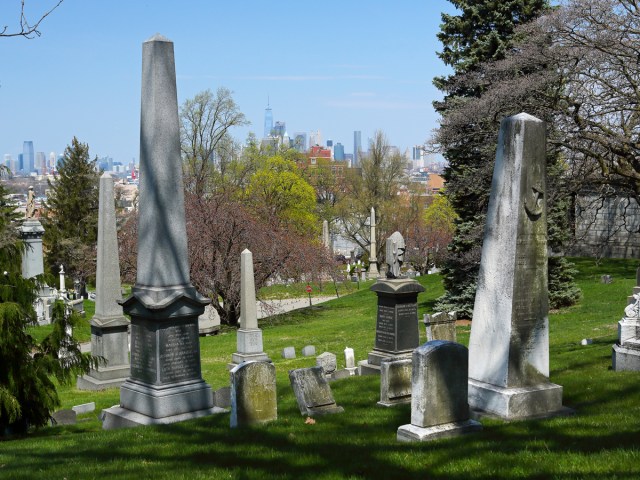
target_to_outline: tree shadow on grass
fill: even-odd
[[[20,441],[12,451],[12,460],[0,467],[0,478],[54,478],[64,472],[67,478],[180,478],[303,479],[330,478],[395,479],[432,478],[436,479],[501,478],[629,478],[640,475],[637,415],[625,414],[624,407],[640,403],[640,392],[635,377],[627,376],[620,385],[610,382],[589,393],[574,417],[508,423],[486,419],[483,431],[477,434],[434,442],[405,444],[395,441],[397,426],[409,423],[410,409],[408,405],[389,409],[374,406],[379,394],[379,385],[375,378],[346,379],[331,384],[337,403],[345,407],[345,414],[317,417],[314,425],[305,424],[291,393],[280,384],[279,393],[279,419],[270,425],[230,430],[228,414],[170,425],[105,432],[60,435],[60,442],[51,446],[51,438],[43,439],[42,448],[20,448]],[[29,470],[32,465],[38,465],[39,471]]]

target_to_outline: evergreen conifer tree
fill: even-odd
[[[448,164],[444,174],[447,183],[446,194],[458,217],[455,236],[449,247],[449,253],[442,270],[446,292],[435,307],[441,310],[456,310],[461,315],[470,317],[473,309],[484,227],[488,205],[500,117],[526,110],[534,115],[540,113],[531,107],[536,103],[527,97],[506,107],[502,105],[485,118],[456,124],[455,132],[440,136],[440,144]],[[462,106],[467,106],[482,97],[487,81],[467,81],[487,63],[502,60],[516,40],[515,28],[534,19],[543,13],[548,6],[547,0],[510,0],[499,2],[488,0],[450,0],[460,11],[459,15],[442,15],[443,23],[438,37],[444,47],[439,57],[455,71],[451,76],[434,78],[434,84],[446,94],[444,100],[433,104],[442,117],[442,126],[446,129],[449,118]],[[551,257],[549,261],[550,304],[555,307],[572,304],[580,293],[573,282],[573,270],[563,257]],[[549,246],[561,251],[568,227],[565,220],[566,203],[554,200],[548,203]],[[550,188],[556,188],[563,171],[557,167],[558,155],[553,152],[548,157],[548,175]]]
[[[83,285],[95,272],[99,189],[99,173],[96,168],[97,159],[90,159],[88,146],[74,137],[70,146],[65,149],[63,160],[58,171],[58,176],[55,182],[48,181],[50,189],[45,209],[46,210],[44,244],[47,250],[47,265],[52,273],[57,273],[59,266],[63,265],[70,278],[78,279]]]
[[[53,330],[40,344],[26,330],[37,321],[34,306],[38,291],[44,280],[43,276],[27,279],[22,278],[21,263],[23,245],[16,234],[17,218],[14,205],[8,200],[8,190],[0,183],[0,436],[7,433],[23,433],[31,426],[38,427],[47,423],[53,410],[60,404],[53,378],[61,382],[68,382],[75,379],[75,375],[85,373],[96,364],[96,359],[87,354],[80,353],[79,344],[65,334],[68,328],[80,320],[77,314],[69,312],[61,301],[55,303],[52,316]]]

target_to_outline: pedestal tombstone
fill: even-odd
[[[329,229],[328,221],[324,220],[322,224],[322,242],[323,246],[328,250],[331,251],[331,243]]]
[[[232,362],[230,368],[245,361],[271,361],[263,350],[262,331],[258,328],[257,311],[252,253],[246,248],[241,254],[241,294],[240,317],[240,327],[237,332],[237,352],[232,355]]]
[[[380,280],[369,288],[378,295],[375,342],[373,350],[369,352],[367,360],[359,362],[360,375],[379,374],[382,360],[397,357],[410,357],[413,351],[419,344],[419,334],[417,296],[426,289],[416,281],[409,279],[394,279],[390,280]]]
[[[468,353],[466,347],[457,343],[445,341],[430,341],[415,350],[413,356],[411,411],[411,423],[397,428],[397,441],[426,441],[478,431],[483,428],[479,422],[470,419],[467,398],[467,389]]]
[[[141,120],[140,187],[138,239],[137,278],[130,297],[122,303],[124,312],[131,316],[131,375],[122,386],[120,392],[120,405],[103,411],[103,429],[142,425],[170,423],[224,411],[213,407],[213,392],[201,377],[200,348],[198,330],[198,319],[209,300],[198,293],[190,282],[184,204],[173,42],[157,34],[143,44]]]
[[[562,387],[549,382],[548,299],[547,276],[546,168],[545,123],[527,114],[520,114],[503,120],[501,125],[486,224],[469,347],[469,404],[476,410],[485,411],[506,419],[514,419],[554,414],[562,409]]]
[[[26,218],[18,229],[19,237],[26,244],[22,254],[22,274],[23,278],[31,278],[44,273],[43,250],[42,239],[45,231],[40,222],[34,218]],[[56,298],[55,293],[51,287],[44,285],[38,293],[35,308],[37,315],[37,320],[39,325],[43,325],[51,323],[51,313],[52,305]]]
[[[640,293],[635,292],[638,287],[635,287],[632,297],[633,301],[625,309],[625,315],[618,323],[618,342],[612,346],[612,367],[614,371],[640,371]]]
[[[95,315],[91,320],[91,354],[105,358],[106,365],[100,366],[77,379],[77,388],[83,390],[100,390],[120,386],[130,374],[128,342],[128,333],[129,321],[123,314],[122,306],[118,303],[121,299],[120,271],[119,267],[113,178],[105,172],[100,179],[98,230]]]

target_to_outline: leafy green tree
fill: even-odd
[[[313,187],[300,175],[296,164],[277,155],[267,159],[264,165],[255,172],[250,179],[245,192],[246,197],[262,218],[277,219],[284,225],[286,225],[298,234],[304,235],[315,234],[319,232],[319,220],[315,213],[316,197]]]
[[[442,119],[442,127],[434,140],[449,163],[443,174],[447,183],[446,195],[458,216],[455,234],[442,270],[446,292],[435,307],[442,310],[456,310],[463,315],[471,317],[474,302],[483,233],[490,191],[499,122],[502,117],[525,111],[548,120],[544,109],[536,106],[550,103],[544,96],[553,94],[560,84],[557,76],[546,84],[546,91],[527,92],[507,102],[501,96],[494,96],[483,102],[483,98],[494,80],[483,75],[486,65],[501,61],[513,47],[515,41],[524,41],[516,36],[516,27],[540,16],[548,6],[548,2],[540,0],[489,1],[450,0],[460,11],[460,15],[442,15],[443,23],[438,37],[444,45],[440,57],[455,70],[451,76],[434,78],[435,85],[446,94],[443,100],[434,104]],[[570,266],[563,260],[550,260],[549,270],[552,306],[559,306],[553,299],[564,298],[564,305],[577,299],[575,284],[570,292],[553,292],[558,287],[567,288],[573,283]],[[550,235],[550,245],[561,250],[562,234],[562,202],[549,200],[549,220],[558,222],[554,237]],[[548,159],[549,186],[558,193],[562,170],[554,167],[559,163],[558,150],[549,152]],[[548,68],[544,63],[534,65],[518,65],[503,73],[516,82],[521,75]],[[564,278],[564,282],[555,282],[554,278]]]
[[[56,273],[59,266],[63,265],[71,278],[77,279],[84,285],[89,277],[95,274],[97,232],[99,183],[99,173],[96,168],[97,159],[90,159],[88,146],[74,137],[70,146],[65,149],[64,156],[55,181],[48,181],[50,191],[45,208],[45,233],[43,241],[47,251],[46,259],[50,271]]]
[[[21,273],[22,244],[15,234],[17,217],[13,206],[8,200],[8,193],[4,185],[0,184],[0,434],[26,432],[29,427],[38,427],[47,424],[51,413],[60,404],[53,378],[65,384],[75,379],[75,375],[86,373],[98,361],[87,354],[80,353],[79,344],[64,333],[79,320],[77,314],[68,312],[60,301],[54,305],[52,315],[53,330],[40,344],[28,332],[28,327],[37,323],[34,307],[38,291],[44,280],[43,276],[24,280]]]

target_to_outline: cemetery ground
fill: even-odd
[[[344,414],[316,417],[314,423],[307,423],[299,411],[286,373],[291,369],[314,366],[316,357],[301,357],[301,349],[306,345],[315,345],[317,354],[330,350],[338,356],[338,368],[344,368],[343,349],[348,346],[355,350],[357,360],[364,359],[374,344],[376,299],[367,282],[354,293],[320,305],[261,321],[265,351],[276,365],[278,392],[278,420],[270,424],[230,430],[228,413],[165,426],[103,431],[96,414],[119,401],[118,389],[92,393],[76,390],[75,386],[59,388],[64,409],[95,400],[96,412],[79,416],[77,425],[43,428],[27,436],[4,439],[0,442],[0,478],[22,479],[137,478],[339,479],[480,478],[640,478],[640,372],[612,372],[611,367],[611,348],[616,340],[617,324],[635,282],[637,261],[605,260],[598,267],[592,259],[577,259],[578,281],[584,296],[577,306],[550,313],[550,380],[564,387],[563,404],[575,410],[575,415],[510,423],[488,418],[481,419],[485,430],[472,435],[424,443],[397,443],[396,429],[410,420],[410,406],[378,407],[379,376],[352,377],[330,383],[337,403],[345,408]],[[201,338],[202,375],[214,390],[229,384],[227,365],[237,345],[234,331],[224,330],[217,336]],[[439,275],[417,278],[427,289],[419,297],[419,314],[432,313],[434,300],[443,293]],[[285,361],[279,353],[285,346],[295,346],[297,358]],[[468,343],[470,327],[459,325],[458,341]],[[614,277],[611,284],[600,283],[600,277],[606,273]],[[580,345],[582,338],[594,339],[591,345]],[[425,341],[425,331],[420,321],[421,342]]]

